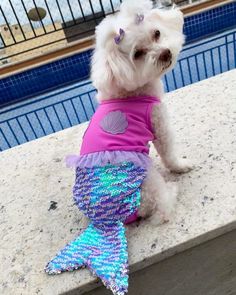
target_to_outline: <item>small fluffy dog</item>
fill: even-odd
[[[178,10],[174,9],[165,11],[152,8],[152,1],[146,0],[133,1],[127,0],[121,5],[120,12],[115,15],[106,17],[96,29],[96,46],[92,61],[92,78],[93,84],[98,90],[97,98],[100,102],[107,100],[143,96],[149,96],[158,97],[161,101],[164,94],[161,78],[166,72],[171,70],[175,64],[180,51],[184,42],[184,36],[182,32],[183,26],[183,14]],[[176,200],[177,190],[174,184],[166,183],[161,175],[152,166],[142,186],[142,195],[141,204],[138,215],[145,218],[154,215],[158,222],[163,222],[169,220],[171,214]],[[165,105],[162,101],[160,104],[154,106],[152,110],[151,121],[156,140],[153,143],[165,166],[171,171],[177,173],[183,173],[187,172],[192,168],[187,159],[178,158],[175,153],[173,142],[173,138]]]
[[[151,1],[145,0],[127,1],[121,5],[121,10],[117,15],[106,18],[98,27],[96,33],[97,41],[92,63],[92,78],[94,85],[98,90],[98,99],[100,103],[84,135],[79,157],[72,157],[71,162],[76,168],[76,177],[73,193],[75,203],[79,208],[90,220],[88,227],[74,240],[63,249],[46,266],[46,273],[53,274],[74,270],[86,266],[101,279],[105,285],[116,295],[125,295],[128,291],[128,251],[124,225],[133,222],[139,217],[144,217],[154,216],[153,220],[155,224],[169,220],[176,198],[177,191],[175,186],[167,184],[152,166],[148,153],[149,149],[148,142],[152,140],[165,165],[169,170],[180,173],[189,171],[190,167],[186,160],[177,159],[173,146],[173,141],[168,121],[165,107],[161,99],[163,95],[161,76],[173,67],[184,40],[182,32],[183,22],[182,14],[175,10],[163,12],[152,8]]]

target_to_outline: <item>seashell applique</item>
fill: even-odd
[[[128,122],[126,116],[123,112],[119,111],[113,111],[109,113],[101,120],[100,125],[100,127],[106,132],[112,134],[120,134],[125,133],[126,130],[128,126]]]

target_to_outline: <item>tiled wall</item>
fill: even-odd
[[[56,87],[77,81],[83,80],[89,77],[89,65],[92,50],[85,52],[50,63],[46,65],[11,76],[0,80],[0,106],[29,97],[31,97],[37,94],[45,92],[49,89],[52,89]],[[186,35],[187,42],[191,42],[204,36],[219,31],[224,30],[233,26],[236,26],[236,1],[223,6],[191,16],[185,18],[184,32]]]
[[[0,106],[7,103],[25,98],[30,97],[56,87],[60,85],[64,85],[76,81],[83,80],[89,76],[90,60],[92,50],[85,52],[50,63],[6,78],[0,80]]]
[[[194,15],[185,18],[184,32],[186,36],[186,42],[190,42],[197,39],[201,39],[203,36],[211,34],[231,27],[236,26],[236,1],[216,8]]]

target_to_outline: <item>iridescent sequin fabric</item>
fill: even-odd
[[[106,287],[112,290],[113,294],[120,295],[127,293],[128,287],[128,263],[127,240],[126,240],[124,223],[130,215],[135,213],[140,205],[141,193],[141,185],[146,175],[146,170],[129,162],[125,162],[120,165],[108,165],[103,167],[83,168],[77,168],[76,173],[76,181],[73,190],[75,202],[80,209],[92,222],[85,231],[77,238],[60,251],[57,255],[46,267],[46,272],[50,274],[57,274],[66,271],[71,271],[83,267],[87,267],[102,280]]]

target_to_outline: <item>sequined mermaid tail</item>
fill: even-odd
[[[146,175],[146,171],[142,168],[136,166],[132,163],[124,163],[119,166],[109,165],[104,167],[82,168],[77,168],[76,175],[76,182],[74,188],[74,200],[78,206],[91,221],[91,223],[85,231],[77,238],[69,244],[47,265],[46,270],[49,274],[53,274],[76,269],[86,266],[101,279],[106,286],[113,291],[114,294],[121,295],[126,294],[128,287],[128,261],[127,242],[125,234],[125,229],[123,224],[130,216],[136,212],[140,204],[140,187]]]
[[[88,227],[81,235],[69,244],[60,252],[57,255],[46,267],[46,272],[50,274],[57,274],[66,271],[71,271],[83,267],[88,267],[92,272],[94,274],[100,278],[106,287],[112,290],[114,294],[122,295],[126,293],[128,288],[128,259],[127,244],[125,234],[125,229],[122,223],[118,222],[117,225],[109,228],[101,229],[97,228],[91,224]]]

